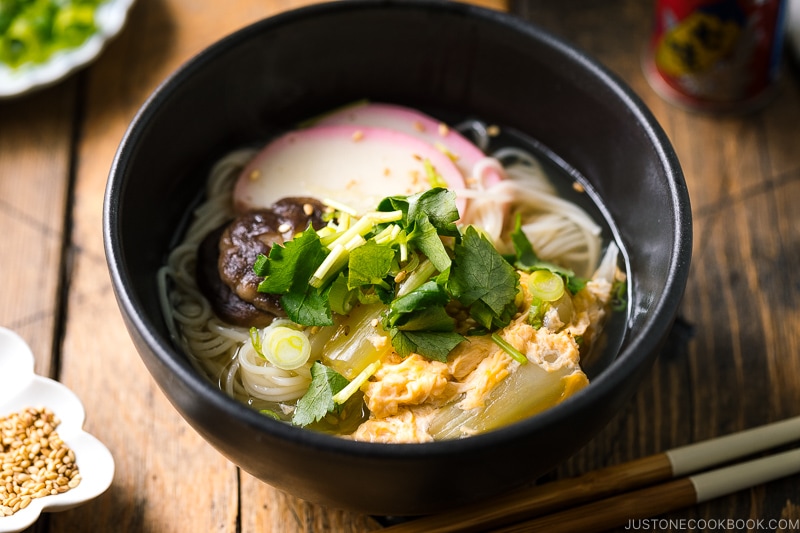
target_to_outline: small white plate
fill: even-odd
[[[57,52],[45,63],[24,65],[14,70],[0,62],[0,98],[9,98],[51,85],[94,60],[100,53],[108,41],[119,33],[124,25],[128,12],[133,0],[108,0],[96,8],[95,20],[98,30],[80,46],[76,48]]]
[[[113,457],[105,445],[82,429],[85,417],[85,411],[78,397],[65,386],[59,382],[34,374],[34,357],[26,342],[15,333],[0,326],[0,416],[7,416],[28,407],[48,407],[61,421],[56,431],[66,445],[74,451],[81,478],[79,485],[61,494],[32,499],[28,506],[9,516],[0,516],[0,533],[20,532],[35,523],[43,511],[62,511],[75,507],[95,498],[107,490],[113,479],[115,467]]]

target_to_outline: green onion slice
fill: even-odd
[[[309,360],[311,349],[310,341],[303,332],[286,326],[278,326],[264,329],[264,337],[262,341],[263,356],[276,367],[285,370],[294,370],[304,365]]]
[[[532,296],[546,302],[552,302],[558,300],[563,296],[565,288],[563,279],[560,275],[548,270],[536,270],[530,274],[528,284]]]

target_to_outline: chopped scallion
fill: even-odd
[[[340,405],[344,404],[378,369],[381,365],[381,361],[374,361],[365,368],[347,385],[343,389],[333,396],[333,400],[335,404]]]
[[[560,275],[548,270],[536,270],[529,275],[528,286],[532,296],[546,302],[552,302],[558,300],[563,296],[565,288],[563,279]]]
[[[285,370],[294,370],[306,364],[310,356],[311,347],[309,339],[303,332],[287,326],[266,327],[262,344],[264,357],[276,367]]]
[[[337,201],[329,198],[322,199],[322,204],[327,206],[343,213],[347,213],[353,216],[357,216],[357,211],[353,208],[347,205]]]
[[[507,353],[515,360],[522,364],[526,364],[528,361],[526,355],[521,352],[496,333],[493,333],[491,336],[492,340],[502,349]]]

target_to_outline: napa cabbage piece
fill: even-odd
[[[421,365],[417,364],[414,372],[393,371],[393,365],[385,365],[362,390],[373,414],[350,438],[372,442],[424,442],[459,438],[500,428],[537,414],[560,403],[585,387],[589,382],[580,365],[582,350],[585,354],[595,342],[606,315],[615,284],[623,277],[615,265],[619,251],[612,243],[593,277],[575,294],[565,290],[561,298],[543,305],[530,293],[530,273],[521,272],[516,316],[509,325],[494,332],[503,342],[499,343],[489,335],[469,337],[447,356],[447,387],[430,388],[429,399],[421,401],[416,381],[420,380]],[[524,355],[525,363],[515,359],[501,343]],[[531,323],[530,316],[544,310],[543,320]],[[436,375],[430,377],[442,380],[442,366],[435,366]],[[389,416],[375,416],[375,412]]]
[[[531,333],[532,341],[527,349],[529,359],[534,363],[521,365],[516,362],[509,362],[507,366],[485,365],[495,372],[485,372],[481,365],[465,380],[465,397],[461,401],[452,403],[441,409],[432,417],[428,431],[434,440],[458,438],[499,428],[529,417],[556,405],[588,384],[588,379],[579,366],[578,346],[568,333],[551,334],[539,329],[543,334]],[[475,397],[480,388],[474,381],[488,381],[490,386],[494,378],[497,382],[484,398]],[[552,361],[543,360],[536,361],[537,352],[544,352]],[[511,358],[504,353],[494,358]],[[493,362],[491,355],[481,362]],[[531,326],[523,325],[518,327],[534,330]],[[557,351],[556,346],[560,346],[562,351]]]
[[[366,367],[375,362],[381,360],[392,351],[392,345],[387,334],[380,326],[381,313],[386,308],[380,304],[356,306],[348,317],[343,317],[337,325],[323,328],[315,335],[316,346],[312,347],[312,351],[319,354],[324,364],[332,368],[349,380],[355,379]]]

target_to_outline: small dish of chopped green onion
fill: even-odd
[[[36,88],[54,83],[97,57],[107,41],[121,30],[133,0],[0,0],[0,97],[16,96]]]

